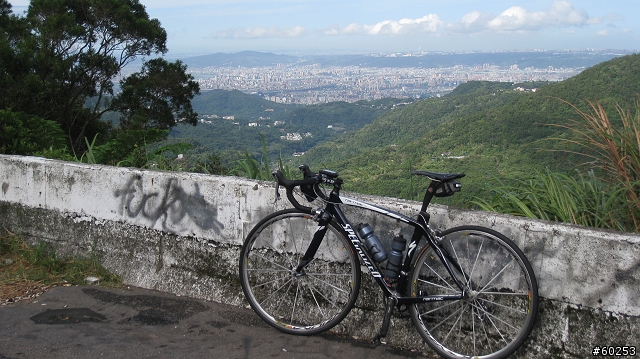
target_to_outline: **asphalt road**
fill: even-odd
[[[283,334],[267,325],[252,310],[137,288],[115,289],[89,286],[85,287],[57,287],[50,290],[31,303],[22,302],[0,307],[0,359],[35,358],[39,359],[60,358],[302,358],[422,358],[419,353],[399,350],[385,345],[375,346],[370,342],[347,339],[331,334],[324,334],[306,337]]]

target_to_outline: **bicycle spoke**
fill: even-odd
[[[326,320],[326,316],[316,297],[314,293],[314,288],[316,288],[309,285],[308,288],[310,293],[313,298],[317,308],[321,315],[324,320]],[[321,292],[318,291],[319,294],[322,295]]]
[[[517,283],[521,280],[525,280],[526,282],[526,273],[520,263],[517,264],[519,265],[515,266],[514,266],[517,270],[519,272],[517,276],[513,276],[509,279],[503,279],[504,284],[509,283],[516,283],[516,287],[518,285]],[[509,266],[515,259],[516,258],[512,258],[511,262],[506,264],[506,266]],[[514,274],[516,273],[511,273]]]
[[[491,344],[491,341],[488,334],[484,321],[480,321],[481,324],[485,335],[487,345],[489,346],[489,349],[492,353],[493,351]]]
[[[483,295],[488,295],[507,296],[512,296],[516,297],[525,296],[527,297],[531,295],[530,294],[529,292],[520,292],[516,293],[516,292],[511,293],[509,292],[482,292]]]
[[[492,317],[487,317],[487,318],[490,322],[496,331],[500,336],[505,343],[506,344],[508,344],[508,342],[500,330],[496,325],[492,319],[490,318]]]
[[[453,288],[439,273],[432,268],[425,262],[424,261],[424,265],[428,268],[441,280],[445,283],[446,283],[449,288],[454,291],[456,291],[457,290]]]
[[[458,323],[460,323],[461,326],[461,319],[464,313],[464,304],[463,302],[459,302],[461,303],[460,314],[445,337],[442,341],[443,345],[446,342],[456,325]]]
[[[496,319],[496,320],[505,325],[517,331],[519,330],[519,329],[512,325],[506,322],[499,317],[498,317],[487,311],[485,309],[478,305],[477,308],[479,308],[489,319],[492,318]],[[474,305],[474,306],[476,305],[472,304],[470,305]],[[496,330],[498,330],[497,327]]]
[[[431,329],[433,332],[436,329],[445,322],[456,314],[460,309],[456,310],[447,317],[444,319],[442,321],[432,328]]]
[[[247,271],[250,272],[262,272],[271,273],[276,272],[274,273],[281,272],[289,273],[292,271],[289,269],[283,269],[277,270],[273,269],[255,268],[247,268]]]
[[[259,253],[254,253],[252,256],[261,258],[270,263],[271,263],[276,266],[288,271],[292,269],[291,268],[287,268],[284,266],[270,259]],[[285,255],[284,257],[288,259]],[[282,256],[284,255],[279,255]]]
[[[292,281],[292,279],[290,279],[278,288],[259,303],[261,305],[263,304],[274,295],[278,293],[284,286],[291,283]],[[290,289],[290,284],[289,287]],[[288,287],[287,290],[288,292]]]
[[[308,278],[311,278],[334,289],[343,293],[348,293],[348,291],[338,287],[332,284],[318,278],[312,276]]]
[[[481,300],[484,302],[486,302],[499,307],[509,310],[522,314],[526,315],[528,313],[525,311],[521,310],[517,308],[512,307],[497,303],[497,302],[486,300],[488,299],[482,298],[477,298],[477,300]]]
[[[477,292],[483,293],[486,288],[497,278],[502,274],[503,271],[513,263],[514,259],[513,259],[503,267],[488,283],[484,285],[484,287],[480,290]]]
[[[292,324],[294,323],[294,320],[293,320],[298,300],[299,290],[300,285],[299,282],[298,282],[296,286],[296,293],[294,302],[292,307],[291,318],[289,323]]]
[[[466,287],[467,286],[468,288],[468,282],[470,277],[468,277],[465,275],[461,260],[454,246],[450,244],[450,246],[453,252],[456,261],[457,266],[453,266],[454,268],[455,269],[459,271],[463,277],[463,281]],[[468,255],[468,250],[467,253],[467,263],[469,262]]]
[[[473,350],[474,355],[477,355],[476,338],[475,324],[476,320],[474,313],[475,309],[472,305],[471,307],[471,311],[472,327],[473,348]]]
[[[471,277],[472,278],[475,271],[476,265],[480,256],[484,243],[484,239],[483,237],[481,244],[480,242],[480,247],[477,252],[472,269],[471,268],[471,273],[469,273],[469,277],[467,281],[466,286],[468,288],[470,288]]]
[[[462,320],[459,321],[457,340],[457,347],[460,347],[460,343],[462,335]],[[464,313],[461,313],[460,319],[462,319]],[[464,306],[463,302],[460,303]],[[473,309],[472,307],[471,309]]]
[[[448,287],[443,286],[436,283],[421,279],[418,279],[418,281],[422,283],[431,285],[438,288],[441,288],[450,292],[452,288],[450,286]]]
[[[457,301],[450,301],[450,302],[442,306],[440,306],[436,308],[421,314],[420,313],[420,317],[433,313],[440,310],[448,308],[450,306],[454,305],[458,303]]]
[[[312,272],[308,272],[307,270],[306,274],[310,276],[314,276],[316,277],[320,276],[335,277],[351,277],[351,274],[347,273],[328,273]]]
[[[269,280],[269,281],[261,283],[257,283],[256,286],[264,286],[268,284],[274,283],[284,279],[291,278],[288,275],[274,279]]]

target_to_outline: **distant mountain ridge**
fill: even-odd
[[[324,67],[333,66],[388,67],[406,67],[433,68],[452,67],[457,65],[468,66],[480,66],[487,64],[503,67],[517,65],[521,68],[531,67],[544,68],[551,66],[558,68],[586,68],[607,60],[627,54],[626,52],[588,52],[542,51],[520,52],[470,53],[430,53],[407,56],[355,55],[306,55],[296,56],[276,54],[267,52],[244,51],[236,53],[223,53],[183,58],[183,62],[192,68],[219,67],[235,67],[239,66],[251,68],[267,66],[299,64],[304,65],[318,64]]]
[[[246,51],[235,53],[218,53],[193,57],[189,57],[181,60],[189,67],[195,68],[216,67],[235,67],[239,66],[252,68],[266,66],[274,66],[278,64],[291,64],[301,61],[298,57],[286,55],[280,55],[266,52]]]

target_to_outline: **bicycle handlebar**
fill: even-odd
[[[312,208],[300,204],[293,195],[293,188],[299,187],[306,198],[310,203],[318,197],[327,203],[329,199],[319,187],[322,183],[335,186],[330,196],[333,202],[340,202],[339,193],[343,181],[338,177],[338,173],[330,170],[321,170],[317,173],[312,172],[307,165],[300,165],[299,169],[303,174],[304,179],[300,180],[288,180],[280,170],[276,170],[271,173],[276,178],[276,200],[280,198],[278,190],[281,185],[285,187],[288,200],[297,209],[304,212],[312,213]],[[433,196],[440,197],[445,197],[450,196],[461,190],[461,185],[457,180],[465,176],[463,173],[439,173],[427,171],[413,171],[412,174],[425,176],[432,181],[425,194],[421,211],[425,211]]]
[[[321,177],[317,174],[313,173],[306,164],[298,167],[303,173],[305,178],[301,180],[288,180],[280,170],[273,171],[272,174],[276,180],[276,200],[280,198],[278,189],[281,184],[286,190],[287,197],[291,204],[298,210],[311,213],[312,209],[311,207],[304,206],[299,203],[293,195],[293,188],[300,186],[303,192],[309,198],[321,193],[316,187],[321,181]],[[311,191],[313,192],[309,192],[309,188],[305,189],[301,186],[312,186]]]

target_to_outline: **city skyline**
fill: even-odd
[[[273,66],[253,68],[237,67],[210,67],[192,70],[202,91],[215,90],[239,90],[246,93],[257,94],[269,101],[288,104],[294,103],[308,105],[340,101],[353,102],[364,100],[377,100],[385,98],[405,98],[413,100],[424,97],[439,96],[450,92],[460,84],[470,81],[486,81],[515,83],[540,81],[558,82],[582,72],[583,68],[519,68],[517,64],[506,67],[485,64],[477,66],[468,66],[458,65],[446,68],[372,68],[353,66],[341,66],[321,67],[317,65],[305,65]],[[514,85],[514,89],[525,90]]]
[[[163,0],[140,0],[151,17],[158,19],[167,31],[169,55],[192,55],[251,50],[281,53],[328,53],[438,51],[499,51],[537,49],[550,50],[573,49],[614,49],[637,50],[640,42],[640,22],[633,20],[640,17],[640,0],[619,0],[612,2],[585,0],[498,0],[491,2],[472,0],[367,0],[342,1],[282,0],[184,0],[179,2]],[[9,0],[16,15],[27,11],[29,0]]]

